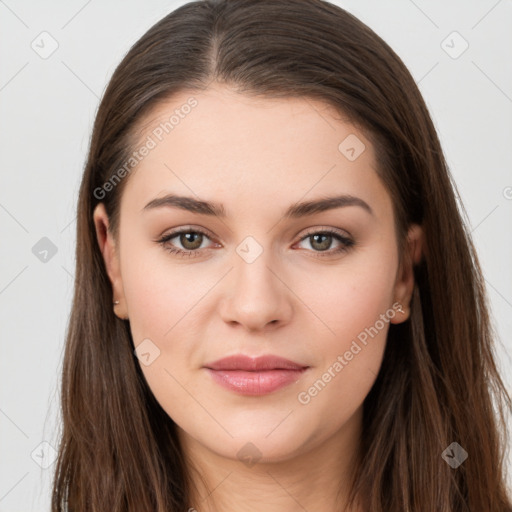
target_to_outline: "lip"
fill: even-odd
[[[204,366],[214,381],[227,389],[243,395],[259,396],[273,392],[299,380],[303,374],[309,367],[284,358],[272,355],[267,355],[254,358],[240,354],[224,358]]]
[[[211,363],[205,364],[204,366],[213,370],[232,370],[257,371],[281,369],[286,370],[299,370],[307,367],[307,365],[303,365],[281,357],[273,355],[265,355],[257,357],[252,357],[241,354],[237,354],[223,358]]]

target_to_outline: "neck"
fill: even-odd
[[[189,477],[191,482],[190,512],[252,512],[289,512],[321,510],[328,511],[361,512],[360,503],[348,509],[347,500],[351,480],[360,451],[360,436],[362,421],[362,406],[354,414],[341,429],[328,438],[315,444],[314,440],[308,444],[308,450],[298,447],[296,453],[289,456],[284,460],[276,461],[261,459],[255,464],[245,463],[237,459],[226,458],[206,447],[177,427],[178,436],[186,458],[191,469]]]

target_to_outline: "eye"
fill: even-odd
[[[199,229],[184,228],[163,236],[157,242],[161,244],[168,252],[182,256],[194,257],[200,254],[201,245],[205,238],[209,238],[208,234],[204,231]],[[183,249],[177,248],[174,243],[169,245],[170,241],[177,238],[179,243],[182,245]]]
[[[186,227],[163,236],[157,242],[163,246],[168,252],[180,256],[194,257],[200,255],[202,251],[206,247],[202,247],[204,240],[210,238],[208,234],[201,229]],[[331,228],[327,228],[320,230],[312,230],[302,237],[299,243],[309,240],[313,251],[319,257],[323,257],[332,256],[349,250],[355,243],[352,239]],[[331,249],[333,240],[337,241],[340,245],[335,249]],[[176,243],[180,243],[183,248],[176,247]],[[177,239],[177,242],[170,243],[172,239]]]
[[[327,228],[321,231],[313,230],[309,232],[298,242],[309,241],[310,245],[313,249],[315,253],[320,253],[314,255],[320,257],[326,257],[331,256],[345,252],[355,245],[355,242],[350,238],[331,228]],[[336,249],[331,249],[333,239],[337,241],[340,245]]]

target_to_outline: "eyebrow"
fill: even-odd
[[[350,195],[337,195],[339,196],[328,197],[292,204],[287,210],[284,215],[285,218],[296,219],[338,208],[350,206],[357,206],[362,208],[371,215],[375,215],[372,209],[363,199]],[[173,207],[199,214],[213,216],[225,219],[227,215],[223,205],[217,203],[200,200],[190,197],[169,194],[163,197],[152,199],[141,211],[147,211],[163,207]]]

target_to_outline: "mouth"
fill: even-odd
[[[298,381],[309,367],[281,357],[271,355],[254,358],[243,355],[234,355],[205,365],[204,367],[216,383],[231,391],[244,395],[260,396],[270,393]]]

